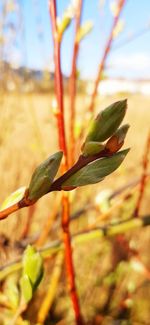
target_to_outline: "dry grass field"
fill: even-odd
[[[57,137],[56,122],[52,112],[52,105],[53,95],[29,94],[21,94],[2,94],[0,107],[0,204],[13,191],[22,186],[28,186],[31,174],[35,167],[43,160],[50,155],[58,150]],[[133,180],[140,177],[141,173],[141,163],[150,124],[150,98],[138,95],[127,95],[128,101],[128,110],[125,120],[130,124],[130,128],[125,145],[131,149],[127,157],[120,168],[101,183],[93,186],[88,186],[72,192],[71,197],[73,202],[72,209],[72,213],[85,206],[87,202],[91,202],[100,191],[107,190],[113,191]],[[100,287],[105,285],[101,283],[103,274],[108,272],[111,264],[110,257],[110,248],[111,242],[108,240],[100,244],[98,241],[88,243],[76,248],[74,252],[75,264],[77,272],[77,280],[83,313],[89,325],[93,322],[89,321],[96,314],[98,315],[102,304],[106,300],[107,290],[101,290]],[[55,199],[55,194],[51,194],[41,199],[36,205],[32,219],[32,223],[30,231],[30,235],[40,232],[47,217],[52,213]],[[150,298],[150,285],[148,284],[147,288],[142,287],[135,295],[136,304],[131,313],[132,324],[136,325],[143,324],[149,324],[147,321],[150,316],[148,309],[148,301]],[[23,209],[0,223],[0,233],[8,236],[12,241],[20,239],[20,234],[28,217],[28,209]],[[67,309],[68,319],[72,319],[73,315],[70,306],[70,299],[65,297],[65,301],[62,293],[66,290],[62,284],[59,289],[57,295],[59,298],[55,303],[53,309],[55,316],[58,314],[58,320],[62,318]],[[144,229],[139,232],[134,231],[134,240],[138,246],[139,250],[143,255],[144,262],[150,267],[150,260],[148,259],[149,229]],[[89,99],[88,97],[79,95],[77,99],[77,122],[78,126],[84,123],[84,130],[86,135],[89,116],[87,110]],[[106,98],[102,97],[97,100],[96,107],[97,112],[104,108],[111,103],[125,97],[120,95]],[[76,222],[75,230],[80,230],[80,227],[92,222],[95,217],[95,212],[87,212],[85,216]],[[141,214],[149,214],[150,210],[149,205],[150,186],[146,187],[145,198],[142,205]],[[127,273],[126,265],[122,264],[123,274],[119,280],[119,285],[123,284],[123,276],[139,282],[139,276],[134,274]],[[127,207],[122,207],[116,210],[112,217],[116,218],[120,211],[124,215],[132,210],[133,206],[133,202],[128,202]],[[65,98],[66,122],[69,109],[68,98]],[[58,237],[59,232],[54,229],[50,238],[54,239]],[[3,264],[8,260],[8,256],[6,256],[2,253],[0,257]],[[103,325],[116,324],[123,324],[121,323],[114,323],[108,318]],[[37,310],[38,299],[41,299],[40,292],[36,302],[31,306]],[[98,316],[92,324],[100,324]],[[9,260],[13,260],[14,254],[9,253]],[[61,324],[73,324],[73,322],[69,321]],[[74,222],[71,228],[74,233]],[[114,308],[116,303],[114,299]],[[53,324],[49,322],[46,324]]]

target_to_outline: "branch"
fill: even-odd
[[[81,18],[82,8],[83,1],[81,0],[78,1],[78,6],[76,10],[75,21],[75,35],[73,52],[72,63],[72,67],[70,79],[69,84],[70,105],[70,131],[69,138],[70,136],[69,144],[70,142],[69,159],[69,164],[70,166],[73,165],[74,161],[75,140],[74,134],[75,110],[76,82],[76,65],[78,56],[79,46],[79,42],[77,38],[78,30],[79,32]]]
[[[146,182],[147,176],[147,172],[149,160],[150,146],[150,131],[147,139],[147,141],[146,146],[143,158],[143,166],[142,166],[143,168],[140,184],[139,194],[138,199],[136,205],[135,212],[134,210],[134,215],[138,217],[140,208],[142,203],[142,201],[144,194]]]
[[[125,5],[126,0],[119,0],[118,5],[118,11],[117,15],[114,18],[113,24],[111,29],[110,34],[105,47],[102,58],[101,63],[100,63],[98,72],[97,77],[95,81],[94,88],[92,95],[91,101],[89,109],[89,110],[93,115],[94,109],[95,99],[97,94],[98,88],[99,83],[102,77],[103,69],[104,71],[106,61],[111,49],[113,41],[113,33],[115,28],[117,24],[122,10],[124,5]]]
[[[106,226],[102,227],[95,227],[92,229],[88,231],[84,231],[72,235],[72,242],[73,246],[87,242],[93,239],[98,239],[106,237],[112,237],[122,233],[125,233],[131,230],[137,229],[143,227],[150,226],[150,215],[148,215],[138,218],[131,218],[127,220],[121,222],[117,222],[114,224],[107,224]],[[0,281],[4,280],[8,275],[21,269],[22,268],[21,257],[15,261],[2,266],[0,269]],[[39,249],[39,252],[42,254],[43,258],[46,258],[57,253],[59,251],[65,249],[61,240],[57,240],[55,241],[43,248]]]
[[[57,15],[56,0],[49,0],[49,6],[52,26],[52,30],[54,45],[54,51],[55,73],[55,90],[56,92],[58,109],[57,114],[57,118],[59,141],[59,145],[60,149],[64,152],[64,164],[62,170],[64,172],[66,172],[68,167],[68,161],[66,140],[65,131],[64,115],[63,96],[63,83],[61,69],[60,52],[61,42],[61,38],[58,32],[57,27]],[[78,325],[82,324],[82,319],[80,309],[77,292],[75,282],[75,275],[72,256],[71,238],[69,230],[70,206],[69,199],[69,195],[62,195],[62,219],[63,239],[65,247],[65,256],[66,268],[68,280],[70,287],[70,295],[72,300],[74,311],[76,322]]]
[[[64,153],[64,166],[63,170],[67,170],[67,150],[65,133],[64,120],[64,114],[63,93],[63,83],[61,71],[60,50],[61,45],[61,41],[58,34],[57,27],[56,18],[57,14],[56,5],[56,0],[50,0],[49,3],[49,7],[51,19],[52,31],[54,46],[54,52],[55,72],[55,91],[57,99],[58,110],[56,115],[58,128],[59,142],[59,147]]]

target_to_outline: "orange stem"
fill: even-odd
[[[75,160],[75,136],[74,132],[75,114],[75,109],[76,89],[76,66],[78,55],[79,47],[79,43],[77,39],[77,35],[80,27],[81,16],[82,10],[82,6],[83,2],[84,1],[80,0],[78,2],[78,7],[76,11],[75,28],[75,35],[73,53],[72,62],[72,66],[69,84],[70,102],[70,135],[69,139],[70,143],[69,158],[69,166],[72,166]]]
[[[14,212],[18,211],[20,208],[18,203],[14,204],[11,206],[1,211],[0,212],[0,218],[1,220],[7,218],[7,216],[13,213]]]
[[[7,218],[8,216],[9,215],[25,207],[31,206],[31,205],[35,203],[35,202],[32,201],[28,199],[27,195],[28,191],[28,189],[27,189],[25,194],[23,198],[18,202],[13,204],[7,208],[0,211],[0,220]]]
[[[57,99],[58,110],[56,115],[57,121],[58,130],[59,142],[59,147],[64,153],[64,162],[63,171],[67,171],[66,170],[68,166],[67,157],[67,150],[65,132],[64,114],[63,93],[63,83],[61,71],[61,65],[60,52],[61,42],[59,38],[57,30],[56,17],[56,0],[50,0],[49,3],[49,7],[51,18],[52,29],[54,45],[54,52],[55,72],[55,91]]]
[[[149,160],[150,146],[150,133],[149,133],[147,141],[144,155],[143,160],[143,170],[141,178],[139,193],[139,194],[136,206],[134,213],[135,218],[136,217],[139,217],[139,212],[141,207],[142,201],[144,194],[145,188],[147,177],[147,172]]]
[[[56,0],[49,0],[49,6],[52,26],[52,30],[54,45],[54,50],[55,72],[55,88],[57,100],[58,109],[57,118],[58,131],[59,139],[59,145],[60,149],[64,152],[64,163],[62,171],[65,172],[68,168],[68,161],[66,141],[65,130],[64,116],[63,95],[63,82],[61,70],[60,50],[61,46],[61,41],[57,29],[56,19],[57,15]],[[66,269],[69,283],[70,287],[70,293],[74,309],[76,324],[82,324],[82,320],[79,303],[76,289],[75,280],[75,275],[72,257],[71,237],[69,230],[70,208],[69,199],[68,195],[62,195],[62,219],[63,239],[65,247],[65,255]]]
[[[116,26],[118,22],[121,12],[126,1],[127,0],[119,0],[118,5],[118,11],[117,15],[114,18],[112,26],[109,37],[106,44],[103,54],[101,62],[99,66],[97,77],[95,81],[94,88],[91,99],[91,101],[90,105],[89,110],[92,114],[94,113],[94,109],[95,99],[97,95],[98,88],[99,82],[100,82],[102,78],[102,74],[105,67],[106,60],[110,52],[112,46],[113,40],[113,33]]]

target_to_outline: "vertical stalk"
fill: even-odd
[[[93,115],[94,111],[94,107],[95,101],[97,94],[99,82],[101,81],[103,71],[105,67],[106,60],[110,52],[112,46],[113,40],[113,33],[116,26],[118,22],[121,12],[126,1],[127,0],[118,0],[118,12],[117,14],[114,18],[112,26],[109,37],[108,38],[103,54],[102,59],[99,66],[97,77],[95,81],[94,88],[91,99],[90,108],[89,106],[89,110]]]
[[[58,33],[56,19],[57,15],[56,0],[50,0],[49,3],[50,17],[51,15],[52,30],[54,45],[54,51],[55,73],[55,89],[56,93],[58,110],[57,115],[57,120],[59,140],[59,145],[60,149],[64,152],[64,161],[62,169],[62,173],[66,171],[68,167],[68,159],[66,142],[65,129],[64,117],[63,94],[63,82],[61,70],[60,52],[61,44],[61,40]],[[73,305],[76,320],[76,324],[82,324],[82,320],[81,316],[79,303],[76,289],[75,280],[75,275],[72,257],[71,237],[69,230],[69,221],[70,213],[69,196],[65,194],[62,197],[62,220],[63,238],[65,249],[65,255],[66,269],[69,283],[70,287],[70,293]]]
[[[150,146],[150,132],[149,132],[146,145],[144,154],[143,159],[143,170],[140,183],[139,194],[136,205],[134,212],[134,216],[137,217],[139,217],[139,213],[142,201],[144,194],[146,182],[147,176],[147,172],[149,160]]]
[[[70,78],[69,85],[70,105],[70,124],[69,137],[70,141],[69,143],[70,147],[69,154],[69,166],[72,166],[74,162],[75,158],[74,156],[75,152],[75,137],[74,133],[75,115],[75,109],[76,89],[76,65],[78,56],[79,46],[79,41],[77,40],[77,36],[80,26],[81,17],[83,1],[82,0],[78,0],[78,6],[76,11],[75,20],[75,35],[72,60],[72,65]]]

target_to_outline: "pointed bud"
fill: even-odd
[[[33,247],[29,245],[26,249],[24,253],[23,262],[23,273],[27,275],[29,278],[31,282],[33,290],[35,290],[42,278],[43,274],[43,260],[39,252],[36,251]]]
[[[81,148],[82,152],[83,155],[86,156],[91,156],[99,153],[104,149],[104,145],[103,144],[99,142],[89,141],[90,142],[85,142],[82,146]]]
[[[93,23],[90,21],[88,21],[84,23],[82,27],[81,25],[77,34],[76,40],[78,43],[82,40],[92,31],[93,27]]]
[[[32,176],[29,187],[29,192],[28,197],[31,201],[35,201],[49,192],[52,182],[59,168],[63,154],[61,151],[56,153],[51,156],[45,161],[36,168]]]
[[[63,15],[62,19],[57,18],[57,26],[59,38],[61,39],[65,31],[69,26],[72,20],[75,15],[75,8],[72,4],[68,6],[68,7],[65,11]]]
[[[105,148],[111,153],[115,153],[116,152],[123,146],[126,135],[130,126],[127,124],[124,125],[117,130],[114,135],[110,138],[106,144]]]
[[[65,16],[64,14],[64,16],[62,20],[62,21],[57,23],[58,27],[58,33],[60,37],[61,38],[65,31],[69,26],[71,22],[71,18],[70,16],[66,14]]]
[[[104,141],[114,134],[115,131],[117,130],[121,123],[125,115],[127,107],[127,100],[123,100],[114,103],[106,108],[106,109],[99,113],[95,120],[91,123],[90,129],[85,142],[90,141],[97,141],[99,142]]]

